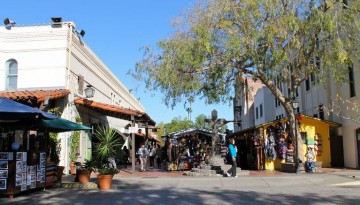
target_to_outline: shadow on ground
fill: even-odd
[[[0,205],[9,204],[23,205],[54,204],[61,205],[65,204],[86,205],[115,204],[125,204],[129,205],[133,204],[142,205],[162,204],[166,205],[185,204],[189,205],[212,204],[268,204],[273,205],[288,204],[359,204],[359,198],[355,198],[334,193],[331,197],[325,197],[320,194],[313,193],[310,189],[308,193],[295,194],[289,193],[284,189],[284,193],[274,195],[266,192],[230,190],[224,190],[220,189],[212,190],[201,190],[188,188],[186,189],[177,189],[172,187],[162,188],[154,186],[149,186],[145,187],[138,183],[126,183],[121,181],[121,179],[116,179],[114,182],[115,189],[108,190],[104,191],[96,189],[73,189],[55,188],[42,191],[38,191],[30,192],[16,196],[14,199],[0,198]]]

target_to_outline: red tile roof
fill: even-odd
[[[136,121],[147,121],[150,125],[154,125],[157,123],[151,119],[146,113],[136,110],[128,108],[126,108],[118,106],[111,105],[82,98],[78,98],[74,100],[74,104],[82,105],[86,107],[91,108],[98,111],[103,113],[109,116],[117,117],[118,118],[125,119],[130,121],[131,119],[131,115],[134,115]],[[141,115],[141,118],[136,116]]]
[[[143,112],[137,110],[110,105],[103,103],[81,98],[77,98],[74,102],[79,105],[82,105],[96,110],[106,115],[128,120],[131,121],[131,115],[134,115],[136,121],[147,121],[149,125],[154,125],[157,123],[151,119],[149,115]],[[0,97],[4,97],[15,101],[24,102],[28,102],[25,104],[39,103],[44,102],[48,96],[50,100],[55,99],[61,98],[71,93],[70,90],[62,89],[58,89],[54,90],[33,90],[29,91],[27,90],[23,91],[5,92],[0,92]],[[141,118],[136,116],[141,115]]]
[[[147,138],[151,141],[152,141],[156,142],[161,143],[161,139],[159,139],[155,133],[150,132],[149,131],[148,136]],[[145,139],[146,137],[147,136],[143,133],[135,133],[135,136],[141,137]]]
[[[50,100],[55,99],[62,98],[67,95],[70,94],[70,90],[64,89],[56,89],[54,90],[28,90],[22,91],[4,92],[0,92],[0,96],[3,97],[16,101],[30,101],[28,100],[38,103],[44,102],[48,96]]]

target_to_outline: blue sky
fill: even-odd
[[[187,118],[188,114],[185,110],[184,103],[180,103],[173,109],[166,107],[162,101],[163,94],[159,93],[151,93],[145,90],[142,83],[136,81],[126,74],[129,69],[134,69],[136,62],[142,59],[143,53],[141,48],[148,45],[153,46],[158,40],[167,38],[172,34],[174,30],[171,23],[174,18],[180,16],[195,3],[195,0],[133,0],[129,1],[109,0],[104,0],[100,1],[94,0],[79,1],[69,0],[56,1],[40,0],[35,1],[19,0],[12,0],[7,2],[0,7],[0,12],[2,19],[7,17],[12,20],[16,21],[16,25],[29,25],[50,23],[50,17],[62,17],[64,21],[74,21],[78,30],[85,29],[84,41],[100,58],[128,89],[133,89],[132,93],[135,97],[140,99],[150,117],[158,123],[163,122],[169,122],[175,117]],[[190,117],[194,120],[199,114],[204,114],[210,116],[211,110],[216,109],[219,117],[229,120],[233,119],[232,107],[227,104],[205,105],[203,101],[196,100],[192,107],[193,112]],[[233,126],[229,123],[228,126],[231,130]]]

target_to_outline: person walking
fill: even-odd
[[[237,150],[235,146],[235,142],[234,138],[229,138],[229,143],[228,150],[230,153],[232,162],[232,166],[226,173],[226,174],[229,178],[230,176],[233,177],[237,177],[236,172],[237,165],[236,158],[237,154]]]
[[[124,146],[123,153],[124,158],[125,168],[127,168],[127,166],[129,163],[130,152],[129,151],[127,148],[127,146]]]
[[[150,168],[154,167],[155,165],[154,166],[155,162],[154,164],[156,152],[156,147],[152,147],[150,150],[149,156],[150,164]]]
[[[162,151],[160,145],[157,145],[156,152],[156,160],[157,168],[161,169],[159,168],[161,168],[162,158]]]
[[[147,167],[147,160],[149,152],[147,148],[146,148],[144,144],[142,144],[138,151],[138,152],[140,159],[140,171],[146,171]]]

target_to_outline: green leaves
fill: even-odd
[[[164,95],[165,104],[173,106],[183,98],[196,94],[206,99],[208,103],[229,101],[234,94],[235,81],[241,73],[260,80],[269,87],[273,94],[284,102],[289,99],[273,82],[275,77],[279,83],[297,87],[310,75],[316,75],[320,73],[331,73],[335,75],[342,73],[347,67],[346,62],[358,52],[360,28],[359,23],[360,2],[354,2],[345,10],[341,1],[327,1],[326,5],[321,5],[322,1],[296,0],[287,1],[281,0],[243,0],[239,1],[223,0],[205,0],[196,5],[187,15],[184,22],[168,39],[159,41],[157,49],[147,49],[143,60],[138,62],[134,76],[140,80],[145,80],[146,87],[152,90],[160,90]],[[320,67],[314,65],[315,59],[321,59]],[[288,72],[290,66],[292,71]]]
[[[70,160],[71,162],[75,162],[77,158],[78,154],[78,150],[80,141],[80,131],[74,131],[73,130],[72,135],[70,139]]]
[[[120,139],[116,134],[116,133],[115,129],[110,128],[103,126],[98,128],[93,136],[94,137],[95,137],[98,142],[94,144],[95,154],[94,158],[99,161],[102,162],[107,163],[109,159],[109,158],[117,156],[116,155],[117,151],[122,145]]]

